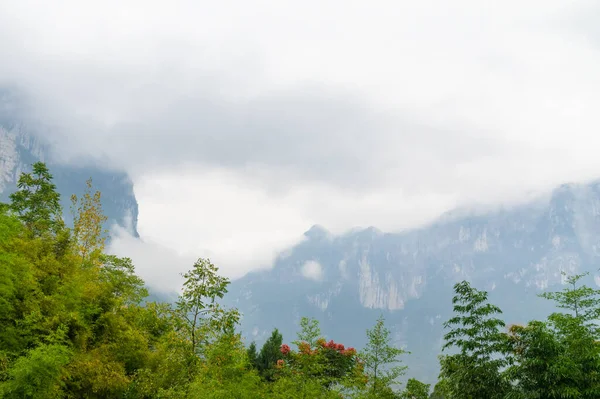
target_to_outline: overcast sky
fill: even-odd
[[[456,206],[475,202],[493,204],[522,200],[525,195],[568,181],[582,181],[600,176],[600,2],[571,0],[435,1],[274,0],[166,1],[143,0],[55,1],[7,0],[0,2],[0,84],[18,88],[28,96],[36,117],[53,127],[50,138],[64,162],[79,162],[92,156],[110,166],[125,169],[133,179],[140,208],[139,229],[146,245],[123,235],[113,248],[130,254],[151,280],[163,281],[159,270],[183,268],[197,256],[210,255],[229,276],[237,276],[252,268],[269,266],[274,253],[296,242],[316,222],[337,233],[355,226],[374,226],[387,231],[417,226]]]

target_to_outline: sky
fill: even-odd
[[[422,225],[453,208],[473,204],[512,204],[564,182],[584,181],[600,177],[600,73],[600,4],[596,1],[554,0],[357,1],[353,0],[157,1],[150,0],[56,1],[8,0],[0,2],[0,85],[18,89],[29,100],[29,113],[49,126],[48,137],[62,163],[94,162],[130,173],[140,207],[139,228],[141,242],[116,229],[115,252],[130,253],[144,276],[157,284],[176,284],[172,270],[183,271],[199,256],[210,256],[226,275],[237,278],[249,270],[270,267],[275,254],[299,241],[312,224],[320,224],[335,234],[359,226],[395,231]],[[308,264],[307,273],[318,277],[318,269]]]

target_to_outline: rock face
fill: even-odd
[[[61,196],[61,200],[65,221],[69,224],[73,221],[70,212],[70,198],[71,194],[81,195],[85,188],[85,183],[88,178],[92,178],[94,189],[101,191],[104,213],[109,217],[108,224],[116,223],[127,228],[133,235],[138,236],[137,229],[138,207],[133,190],[133,184],[125,173],[109,171],[99,167],[65,165],[54,162],[50,157],[49,146],[41,139],[42,135],[36,128],[28,127],[19,120],[19,111],[14,106],[13,98],[8,98],[0,92],[0,201],[9,202],[9,194],[16,190],[16,182],[21,173],[30,171],[33,163],[39,161],[45,161],[54,177],[54,181]]]
[[[243,311],[242,331],[247,332],[247,339],[262,342],[274,327],[278,327],[288,342],[294,339],[300,316],[311,316],[319,319],[324,333],[337,340],[358,346],[365,343],[365,330],[373,325],[376,318],[383,312],[398,344],[413,353],[404,357],[412,375],[430,382],[435,381],[443,329],[442,324],[451,316],[452,285],[466,278],[476,287],[490,292],[490,300],[502,308],[507,322],[523,322],[536,318],[544,318],[552,308],[551,304],[537,297],[538,293],[548,289],[560,289],[562,270],[568,273],[591,271],[592,277],[586,283],[600,282],[600,277],[596,272],[600,264],[600,182],[586,185],[563,185],[547,196],[528,204],[484,214],[449,213],[432,225],[406,232],[385,234],[372,228],[337,236],[328,233],[323,227],[315,226],[305,234],[305,240],[278,258],[271,270],[251,273],[231,284],[227,302]]]

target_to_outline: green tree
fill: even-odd
[[[455,315],[451,319],[444,323],[444,327],[451,330],[444,335],[445,342],[443,351],[453,347],[458,349],[459,353],[452,355],[448,355],[440,357],[441,369],[440,378],[446,380],[452,398],[460,399],[485,398],[493,399],[502,398],[509,392],[510,386],[502,374],[502,370],[507,364],[504,354],[507,346],[506,335],[499,329],[505,326],[504,321],[493,316],[503,313],[498,307],[488,303],[487,292],[478,290],[470,286],[468,282],[464,281],[454,285],[455,294],[453,301]]]
[[[451,399],[449,386],[447,381],[443,379],[439,380],[434,387],[433,391],[431,394],[429,399]]]
[[[302,342],[306,342],[311,347],[315,347],[319,338],[321,338],[321,332],[318,320],[312,318],[302,317],[300,321],[300,329],[297,335],[297,340],[292,343],[297,345]]]
[[[103,224],[107,221],[107,217],[102,213],[101,193],[96,190],[92,195],[92,179],[90,178],[86,183],[86,188],[83,196],[79,199],[74,193],[71,197],[72,204],[71,209],[74,221],[73,234],[76,251],[82,259],[82,263],[89,259],[97,259],[104,249],[106,238],[108,231],[103,228]]]
[[[385,319],[381,314],[373,328],[367,330],[368,343],[359,356],[364,363],[366,373],[369,380],[369,391],[371,396],[376,397],[380,397],[384,395],[390,396],[393,391],[393,385],[397,383],[397,379],[404,374],[407,368],[406,366],[393,365],[402,361],[398,358],[407,352],[392,345],[390,336],[391,332],[385,325]]]
[[[105,296],[114,302],[113,307],[124,305],[138,304],[149,295],[142,279],[136,275],[134,266],[130,258],[120,258],[114,255],[109,255],[103,254],[99,256],[99,260],[101,267],[99,270],[98,282],[102,284],[106,290]]]
[[[541,294],[542,297],[555,301],[558,308],[567,310],[563,313],[559,312],[552,313],[546,322],[532,321],[526,326],[512,326],[509,330],[509,340],[511,344],[511,355],[512,365],[509,369],[516,388],[513,397],[518,398],[540,397],[545,398],[600,398],[600,346],[597,340],[598,330],[595,320],[598,314],[599,298],[600,291],[583,285],[579,286],[581,280],[587,273],[566,277],[567,287],[561,291]]]
[[[365,379],[363,372],[363,366],[360,362],[356,351],[353,347],[346,348],[343,344],[332,341],[327,342],[323,337],[319,337],[320,333],[318,321],[314,319],[301,318],[301,329],[298,333],[298,339],[293,342],[297,347],[297,351],[292,350],[287,344],[282,345],[280,349],[284,359],[278,361],[277,368],[277,386],[295,386],[294,390],[302,393],[303,397],[329,397],[332,392],[347,396],[355,393],[364,387]]]
[[[562,291],[552,292],[546,292],[539,295],[543,298],[554,301],[557,307],[569,311],[571,316],[576,318],[596,332],[597,326],[590,323],[600,317],[600,291],[589,287],[585,285],[579,286],[580,280],[590,274],[585,273],[568,276],[563,271],[561,275],[565,276],[567,285]]]
[[[274,381],[275,367],[278,360],[282,359],[282,354],[280,350],[283,340],[282,334],[275,328],[270,336],[263,345],[256,360],[259,373],[268,381]]]
[[[247,355],[249,364],[252,368],[257,369],[258,369],[258,355],[257,348],[255,342],[252,342],[247,349]]]
[[[19,177],[17,185],[18,190],[10,195],[11,202],[10,207],[12,211],[16,212],[27,228],[34,236],[39,236],[46,232],[51,232],[56,233],[65,227],[62,218],[62,209],[60,205],[60,195],[57,191],[55,185],[52,181],[53,177],[44,163],[37,162],[32,165],[33,167],[32,173],[24,173]]]
[[[8,379],[4,382],[0,384],[0,396],[4,398],[22,398],[51,399],[64,397],[63,388],[64,383],[61,377],[64,375],[65,367],[68,363],[72,355],[72,351],[66,346],[56,343],[43,344],[26,352],[26,354],[18,358],[11,366],[8,370]]]
[[[407,382],[406,387],[400,396],[401,399],[428,399],[429,397],[430,385],[419,381],[418,379],[410,378]]]
[[[508,370],[508,375],[515,384],[515,388],[510,398],[547,398],[580,397],[569,395],[573,392],[567,381],[571,380],[570,369],[572,365],[570,359],[564,357],[566,351],[555,333],[546,323],[538,321],[531,321],[527,326],[513,325],[509,328],[509,338],[512,350],[511,357],[511,365]]]
[[[264,389],[261,379],[255,370],[248,368],[248,361],[240,335],[233,333],[227,333],[221,335],[218,339],[210,343],[204,350],[206,355],[197,376],[191,385],[189,393],[189,398],[226,399],[234,398],[245,399],[255,399],[264,397],[263,393]]]
[[[228,279],[218,275],[218,268],[208,259],[199,258],[191,270],[183,274],[184,280],[182,293],[176,303],[174,314],[178,320],[177,329],[183,335],[190,345],[190,355],[189,361],[190,369],[195,362],[196,356],[201,356],[200,350],[202,345],[207,345],[209,341],[230,330],[239,322],[239,313],[236,309],[226,310],[219,306],[217,299],[222,298],[227,291]]]

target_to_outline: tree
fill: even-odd
[[[46,232],[51,232],[56,233],[65,227],[62,218],[62,210],[60,204],[60,195],[52,181],[53,177],[44,163],[40,162],[33,163],[32,173],[22,173],[18,180],[17,186],[19,190],[10,195],[11,202],[10,209],[15,212],[32,234],[37,237]]]
[[[258,357],[257,348],[255,342],[253,341],[249,346],[246,351],[250,367],[255,368],[253,369],[258,369]]]
[[[106,296],[120,306],[126,305],[138,304],[149,295],[142,279],[136,275],[134,266],[130,258],[120,258],[116,256],[103,254],[99,256],[99,261],[102,266],[99,270],[99,282],[105,286],[107,291]]]
[[[506,336],[499,329],[505,325],[503,321],[493,316],[503,313],[498,307],[488,303],[487,292],[472,288],[468,282],[464,281],[454,285],[455,294],[453,301],[455,316],[444,323],[444,327],[451,330],[444,335],[445,342],[443,350],[454,347],[460,350],[458,354],[442,356],[440,360],[441,366],[440,378],[446,380],[452,398],[460,399],[483,398],[503,398],[510,388],[501,372],[502,368],[506,365],[506,359],[502,356],[506,350]]]
[[[201,339],[206,336],[206,329],[215,328],[222,330],[238,322],[239,316],[236,310],[227,312],[220,308],[216,302],[217,298],[222,298],[227,291],[228,279],[218,275],[218,268],[207,259],[199,258],[191,270],[183,274],[184,280],[183,291],[176,303],[175,313],[181,321],[180,329],[190,341],[192,354],[196,354]]]
[[[92,194],[92,180],[91,178],[86,181],[86,188],[83,196],[79,199],[74,193],[71,197],[72,204],[71,209],[74,221],[73,236],[75,240],[76,250],[81,257],[83,263],[89,259],[97,259],[104,249],[107,230],[103,229],[103,225],[108,218],[102,213],[101,194],[98,190]]]
[[[332,340],[328,342],[320,335],[319,323],[315,319],[301,318],[301,329],[298,333],[298,340],[292,342],[298,346],[296,351],[292,350],[287,344],[283,344],[280,349],[283,359],[277,361],[276,385],[278,390],[284,387],[288,390],[299,392],[301,398],[324,397],[341,397],[336,395],[350,394],[364,388],[365,378],[362,365],[354,348],[345,346]]]
[[[368,343],[359,356],[364,363],[366,373],[369,379],[369,391],[372,396],[378,397],[387,392],[387,396],[393,390],[392,386],[396,383],[397,378],[403,375],[408,367],[404,366],[391,366],[401,361],[398,357],[406,353],[404,350],[394,347],[391,343],[390,330],[385,327],[385,319],[381,314],[373,328],[367,330]]]
[[[546,292],[539,295],[541,297],[549,300],[553,300],[558,308],[569,310],[571,315],[590,327],[596,332],[596,326],[592,326],[590,322],[596,319],[600,316],[600,290],[593,289],[585,285],[578,286],[581,279],[590,273],[585,273],[568,276],[563,270],[562,275],[566,277],[567,286],[562,291],[554,292]]]
[[[450,399],[451,397],[448,381],[444,379],[440,379],[436,384],[434,387],[433,391],[431,394],[429,399]]]
[[[268,381],[274,381],[275,367],[278,360],[283,359],[280,350],[283,340],[282,334],[275,328],[270,336],[264,344],[261,349],[256,360],[259,373]]]
[[[4,398],[38,398],[43,399],[59,398],[64,396],[62,389],[64,383],[63,378],[65,367],[68,363],[73,352],[67,347],[56,343],[51,344],[43,344],[26,352],[26,354],[18,358],[8,370],[8,380],[0,384],[0,396]]]
[[[428,399],[429,395],[430,385],[423,383],[416,379],[410,378],[407,382],[405,390],[402,393],[400,397],[402,399]]]
[[[600,303],[600,292],[584,285],[578,286],[579,282],[587,273],[566,277],[567,287],[561,291],[544,293],[539,296],[555,301],[557,308],[568,310],[564,313],[558,312],[551,314],[546,322],[532,321],[526,326],[512,326],[509,331],[512,366],[508,369],[516,384],[516,397],[521,398],[535,397],[554,398],[572,397],[581,398],[600,398],[600,345],[598,341],[598,327],[594,321],[597,317]]]
[[[511,398],[555,398],[570,397],[568,392],[573,392],[568,383],[571,378],[572,365],[569,359],[564,357],[566,351],[555,333],[545,322],[537,321],[531,321],[527,326],[511,325],[508,334],[511,346],[511,364],[507,373],[511,381],[514,381],[515,388]]]
[[[318,320],[312,318],[302,317],[300,321],[300,330],[297,334],[297,340],[292,343],[297,344],[302,342],[306,342],[311,347],[315,347],[319,338],[321,338],[321,333]]]
[[[188,398],[203,398],[226,399],[232,398],[247,399],[262,398],[261,391],[263,390],[262,381],[255,370],[249,370],[245,351],[239,334],[223,334],[216,340],[210,343],[205,350],[206,355],[197,376],[191,385]]]

